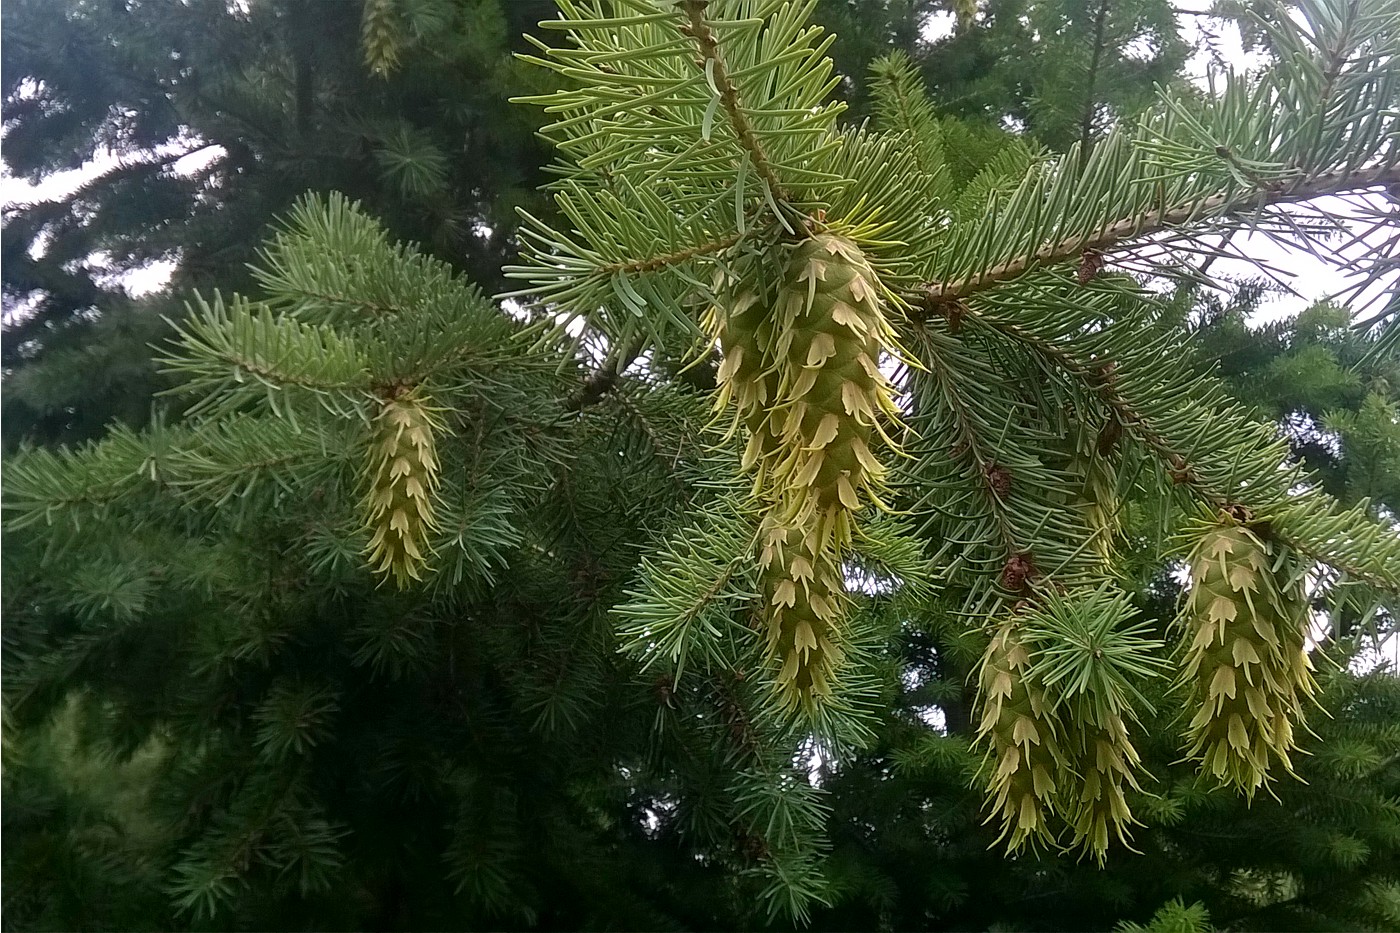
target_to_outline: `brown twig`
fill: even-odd
[[[736,233],[670,253],[641,260],[632,260],[617,262],[599,267],[598,274],[608,276],[618,273],[646,273],[683,262],[698,256],[721,252],[733,246],[741,240],[744,234]]]

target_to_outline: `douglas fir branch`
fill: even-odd
[[[359,851],[431,799],[449,813],[404,845],[446,874],[441,902],[478,904],[477,927],[540,922],[536,840],[610,854],[655,830],[684,872],[721,873],[726,897],[797,922],[864,883],[829,853],[866,829],[858,807],[935,771],[957,791],[895,802],[902,829],[941,819],[975,782],[981,814],[962,829],[920,829],[923,846],[994,845],[1007,870],[1044,879],[1038,858],[1069,853],[1094,871],[1175,817],[1188,793],[1286,796],[1324,724],[1326,626],[1358,633],[1393,621],[1400,602],[1400,543],[1393,508],[1327,485],[1202,366],[1184,305],[1214,268],[1187,264],[1209,242],[1252,230],[1326,253],[1297,210],[1325,211],[1329,224],[1392,230],[1400,163],[1400,18],[1395,0],[1264,0],[1250,21],[1273,52],[1268,70],[1219,76],[1211,90],[1163,88],[1139,117],[1092,124],[1058,155],[1024,136],[940,114],[907,55],[883,56],[862,79],[869,120],[844,120],[831,36],[813,22],[816,0],[560,0],[519,64],[542,92],[521,98],[552,148],[546,210],[521,211],[511,292],[488,298],[451,266],[395,239],[364,207],[339,194],[304,196],[256,256],[251,296],[192,296],[159,361],[183,409],[78,447],[26,448],[5,459],[6,534],[25,536],[22,643],[50,645],[50,630],[79,633],[12,681],[27,716],[68,677],[124,677],[149,655],[182,678],[162,694],[128,683],[112,711],[179,708],[130,730],[190,751],[167,770],[191,788],[172,889],[182,910],[208,921],[270,888],[349,904],[379,884],[342,867]],[[399,81],[423,38],[400,21],[421,5],[372,0],[363,15],[363,80]],[[1357,368],[1394,358],[1400,333],[1395,305],[1357,328]],[[1394,255],[1359,237],[1351,266],[1366,284],[1393,283]],[[926,642],[940,691],[915,711],[911,651]],[[547,762],[548,780],[521,784],[516,761]],[[842,796],[832,789],[867,765],[877,781]],[[393,885],[380,923],[398,924],[402,889]],[[445,155],[410,179],[421,187],[447,172]],[[1366,812],[1394,820],[1391,796]]]

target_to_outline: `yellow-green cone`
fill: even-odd
[[[1128,825],[1135,823],[1125,797],[1125,787],[1141,790],[1133,774],[1141,765],[1140,758],[1130,739],[1122,716],[1114,714],[1101,724],[1093,722],[1090,717],[1077,717],[1069,730],[1075,734],[1071,741],[1078,778],[1065,795],[1068,821],[1074,834],[1071,845],[1081,848],[1102,864],[1106,855],[1111,835],[1128,846]]]
[[[747,436],[742,466],[755,475],[754,491],[766,510],[761,537],[761,561],[768,649],[775,666],[779,692],[786,707],[809,706],[831,695],[832,678],[841,657],[841,622],[847,601],[841,570],[843,553],[852,538],[854,514],[870,502],[878,503],[885,470],[870,447],[877,438],[891,445],[881,423],[898,419],[891,386],[878,367],[882,350],[895,346],[883,309],[884,292],[873,269],[854,242],[830,233],[776,248],[772,264],[782,269],[780,284],[768,288],[758,281],[761,269],[742,276],[706,321],[724,356],[719,373],[718,407],[734,406],[734,427],[742,425]]]
[[[740,282],[740,287],[726,296],[724,309],[711,308],[705,323],[717,341],[724,357],[717,378],[719,390],[715,405],[718,410],[734,408],[730,433],[742,425],[748,435],[742,463],[744,469],[755,473],[755,493],[764,489],[779,442],[771,427],[771,405],[776,396],[778,379],[769,350],[773,343],[773,296]]]
[[[1073,462],[1083,480],[1076,504],[1091,534],[1091,547],[1105,564],[1113,560],[1114,542],[1120,526],[1115,467],[1107,456],[1086,453],[1081,451]]]
[[[886,471],[870,448],[877,438],[888,447],[895,447],[880,422],[894,423],[898,418],[893,389],[878,367],[882,350],[894,347],[893,334],[883,312],[881,287],[875,273],[854,242],[826,233],[802,242],[793,251],[778,302],[773,356],[778,380],[771,430],[780,437],[780,457],[775,466],[774,482],[782,489],[789,520],[819,533],[822,547],[842,547],[850,541],[852,515],[869,503],[879,504]]]
[[[396,17],[393,0],[367,0],[363,9],[361,27],[361,41],[365,62],[373,74],[385,78],[397,67],[402,40]]]
[[[373,425],[369,462],[370,486],[364,501],[364,520],[371,537],[366,552],[370,567],[378,574],[392,578],[400,588],[421,579],[431,549],[427,541],[435,526],[433,494],[437,487],[438,473],[434,433],[438,426],[426,396],[415,389],[384,401]]]
[[[1295,747],[1295,729],[1303,724],[1302,703],[1316,690],[1304,642],[1309,609],[1301,578],[1286,557],[1280,558],[1272,544],[1226,513],[1201,536],[1189,560],[1193,583],[1186,605],[1186,659],[1183,678],[1191,693],[1193,716],[1188,727],[1189,756],[1200,761],[1202,770],[1224,784],[1251,795],[1271,778],[1270,769],[1275,761],[1292,774],[1290,753]]]
[[[1008,850],[1015,853],[1027,845],[1055,842],[1047,819],[1068,793],[1072,793],[1062,731],[1051,711],[1051,704],[1043,686],[1030,677],[1030,654],[1018,636],[1016,622],[1008,621],[997,630],[981,662],[978,696],[979,710],[978,741],[986,745],[991,813],[986,822],[998,821],[1002,828],[997,841],[1007,840]]]
[[[846,601],[840,564],[814,546],[815,538],[769,514],[760,530],[762,575],[767,623],[767,649],[770,657],[781,660],[778,681],[787,705],[831,698],[833,675],[842,658],[839,628]]]
[[[1117,486],[1117,472],[1112,451],[1101,451],[1099,437],[1084,425],[1071,429],[1063,444],[1063,457],[1058,459],[1072,489],[1065,498],[1066,504],[1077,513],[1090,535],[1089,544],[1094,554],[1106,564],[1112,561],[1114,550],[1114,541],[1121,527]]]

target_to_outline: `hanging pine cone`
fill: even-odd
[[[777,677],[780,695],[788,708],[831,697],[833,675],[842,658],[839,627],[847,599],[839,565],[817,548],[814,536],[771,515],[766,518],[760,533],[762,548],[760,556],[767,620],[767,648],[769,656],[782,662]]]
[[[1279,553],[1277,546],[1227,513],[1221,513],[1215,524],[1206,529],[1189,558],[1193,584],[1185,606],[1186,658],[1183,679],[1191,693],[1194,712],[1187,731],[1190,757],[1199,760],[1204,773],[1250,796],[1271,778],[1270,769],[1275,761],[1292,774],[1290,754],[1296,746],[1295,729],[1303,723],[1302,703],[1316,691],[1304,642],[1309,610],[1301,575],[1288,555]]]
[[[819,234],[798,244],[780,247],[771,266],[783,269],[781,283],[766,284],[761,264],[740,269],[736,286],[716,288],[721,303],[707,315],[706,325],[725,356],[719,371],[718,406],[735,408],[732,430],[742,425],[748,436],[742,465],[755,476],[754,494],[765,505],[761,559],[768,651],[776,666],[778,691],[788,709],[811,705],[831,695],[832,680],[841,656],[841,620],[847,600],[841,572],[843,554],[852,537],[854,513],[869,503],[879,503],[885,470],[870,447],[876,438],[893,445],[880,421],[897,420],[892,387],[878,368],[881,351],[895,344],[883,311],[883,288],[856,244],[833,234]]]
[[[879,503],[886,471],[870,448],[876,435],[888,448],[898,446],[885,432],[880,419],[895,423],[898,417],[893,388],[878,367],[882,349],[895,347],[893,333],[883,313],[880,281],[854,242],[824,233],[802,242],[793,250],[778,303],[773,355],[778,379],[772,427],[781,440],[781,458],[775,467],[775,484],[782,489],[788,510],[787,519],[806,528],[816,526],[823,541],[841,547],[850,541],[851,515],[868,503]]]
[[[397,67],[402,44],[401,28],[394,0],[366,0],[362,13],[361,30],[361,42],[366,65],[375,76],[386,77]]]
[[[1076,498],[1076,504],[1091,534],[1091,547],[1103,562],[1110,563],[1114,552],[1114,541],[1120,529],[1119,504],[1117,489],[1117,470],[1109,457],[1080,450],[1073,463],[1083,483]]]
[[[1141,760],[1130,739],[1122,715],[1112,714],[1102,722],[1095,722],[1092,715],[1075,716],[1070,727],[1070,743],[1080,779],[1065,795],[1069,822],[1074,834],[1071,846],[1081,847],[1102,865],[1110,842],[1110,833],[1125,845],[1129,844],[1127,826],[1139,822],[1133,818],[1125,796],[1125,786],[1140,791],[1134,772],[1141,767]]]
[[[1117,471],[1114,460],[1112,443],[1105,445],[1102,441],[1118,423],[1110,421],[1103,429],[1096,432],[1088,423],[1072,424],[1061,448],[1064,456],[1059,460],[1067,480],[1066,505],[1076,513],[1089,535],[1089,546],[1103,563],[1111,562],[1114,552],[1114,543],[1121,526],[1119,511],[1121,506],[1117,488]]]
[[[435,528],[433,494],[437,487],[438,475],[434,434],[438,427],[427,396],[416,388],[385,400],[374,422],[370,453],[370,487],[364,501],[365,524],[371,536],[366,552],[373,571],[392,578],[400,588],[407,586],[410,580],[421,581],[430,549],[427,538]]]
[[[1030,653],[1021,640],[1016,620],[1005,621],[995,634],[982,660],[979,678],[978,703],[980,710],[978,742],[986,744],[991,814],[987,821],[998,820],[1001,828],[998,841],[1007,840],[1008,851],[1015,852],[1026,846],[1055,842],[1047,817],[1058,808],[1073,779],[1065,753],[1063,730],[1051,712],[1053,704],[1044,687],[1032,677]]]
[[[1135,683],[1164,666],[1157,654],[1161,647],[1124,593],[1108,584],[1068,591],[1046,586],[1036,591],[997,632],[984,658],[979,680],[979,741],[989,743],[990,791],[994,812],[1013,853],[1025,844],[1053,840],[1048,820],[1064,821],[1074,833],[1070,844],[1103,862],[1112,837],[1127,845],[1132,818],[1126,791],[1140,789],[1136,775],[1142,763],[1128,733],[1140,708],[1149,708]]]
[[[726,434],[730,435],[742,425],[748,437],[742,460],[743,469],[755,473],[755,495],[763,492],[780,441],[772,426],[772,405],[777,393],[778,379],[770,352],[773,342],[773,291],[756,287],[750,282],[740,282],[735,289],[727,288],[721,281],[716,289],[722,296],[722,306],[712,307],[707,313],[704,325],[713,336],[723,355],[717,378],[719,390],[715,405],[718,412],[733,408],[732,422]]]

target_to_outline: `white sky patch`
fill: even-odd
[[[1139,35],[1130,40],[1121,50],[1123,55],[1127,58],[1142,62],[1150,62],[1156,57],[1160,49],[1159,45],[1152,36],[1144,35]]]
[[[1245,52],[1238,27],[1233,22],[1207,15],[1214,4],[1212,0],[1178,0],[1176,5],[1182,38],[1197,49],[1188,61],[1185,71],[1187,78],[1205,88],[1209,72],[1231,69],[1238,73],[1256,72],[1269,64],[1268,56],[1259,49]]]
[[[98,283],[104,287],[119,286],[129,297],[139,298],[158,293],[167,287],[179,263],[179,258],[154,260],[139,267],[121,272],[105,273],[98,276]]]
[[[6,207],[21,206],[66,198],[87,184],[125,165],[149,161],[170,160],[160,171],[180,176],[190,176],[206,169],[227,154],[222,146],[208,144],[192,134],[183,134],[151,149],[123,155],[107,147],[99,148],[78,168],[54,172],[35,182],[13,175],[6,164],[0,163],[0,203]]]
[[[65,198],[89,182],[118,167],[122,160],[109,149],[99,149],[93,158],[86,161],[79,168],[52,173],[35,183],[11,174],[8,165],[0,165],[0,202],[6,207],[28,205]]]
[[[0,203],[6,208],[22,206],[67,198],[86,185],[113,171],[134,163],[154,161],[166,161],[158,171],[184,177],[195,175],[207,169],[228,153],[223,147],[206,143],[195,135],[184,132],[179,136],[149,150],[123,155],[109,148],[100,148],[79,168],[52,173],[35,182],[11,174],[7,165],[0,163]],[[157,293],[167,287],[179,262],[179,256],[157,259],[134,268],[116,269],[109,255],[100,251],[89,255],[81,263],[96,273],[98,284],[107,288],[119,286],[129,296],[135,298]],[[30,247],[30,255],[39,259],[46,247],[46,239],[42,234]]]
[[[956,29],[957,21],[956,16],[953,12],[945,10],[936,10],[926,16],[921,27],[920,34],[924,41],[931,43],[952,36]]]

